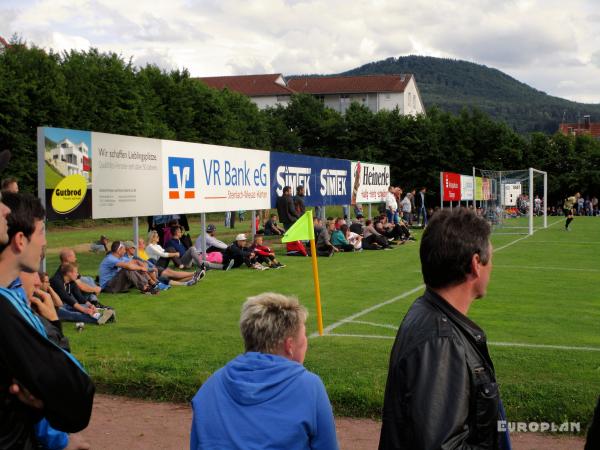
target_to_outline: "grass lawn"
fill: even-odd
[[[57,172],[56,169],[46,162],[45,165],[45,180],[47,188],[53,188],[65,177]]]
[[[548,223],[554,225],[531,236],[494,234],[494,267],[487,297],[474,303],[469,314],[486,332],[509,420],[561,421],[582,422],[582,429],[590,419],[600,385],[600,218],[575,217],[570,234],[564,231],[561,217],[548,217]],[[266,291],[297,295],[310,311],[306,332],[314,334],[316,327],[310,259],[282,257],[288,268],[260,272],[243,269],[227,272],[211,271],[198,286],[173,288],[153,298],[135,293],[102,296],[101,301],[116,307],[119,323],[98,327],[87,326],[83,332],[76,333],[72,324],[65,325],[75,355],[84,363],[102,391],[161,400],[187,401],[210,374],[243,350],[238,324],[240,308],[246,297]],[[337,414],[378,417],[382,404],[389,354],[397,327],[420,290],[342,323],[337,322],[421,286],[417,241],[390,251],[341,254],[319,260],[325,327],[336,325],[327,336],[310,338],[305,366],[322,377]],[[52,228],[47,235],[50,249],[89,242],[104,233],[115,239],[131,238],[131,226],[107,225],[90,229],[62,231]],[[102,256],[81,251],[78,256],[82,274],[95,274]],[[48,268],[53,272],[57,265],[57,255],[49,251]],[[249,229],[248,220],[225,236]],[[193,220],[193,237],[199,230],[198,220]]]

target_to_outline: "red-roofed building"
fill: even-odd
[[[314,95],[321,99],[327,106],[340,112],[344,113],[352,102],[357,102],[366,106],[374,112],[382,110],[391,110],[398,108],[401,113],[407,115],[425,114],[425,109],[414,76],[410,74],[402,74],[399,75],[334,76],[320,77],[299,77],[288,80],[288,86],[295,91]]]
[[[263,75],[225,76],[219,77],[203,77],[198,79],[210,87],[221,90],[226,88],[229,90],[241,93],[250,97],[257,106],[262,109],[271,106],[275,106],[279,104],[285,106],[289,103],[291,94],[295,93],[290,88],[286,86],[285,80],[281,74],[267,74]]]
[[[265,75],[229,76],[219,77],[203,77],[198,79],[214,89],[227,89],[241,93],[250,97],[255,104],[261,109],[278,105],[286,106],[290,100],[290,96],[294,93],[305,93],[313,95],[323,101],[326,106],[343,114],[352,102],[357,102],[366,106],[374,112],[398,108],[401,113],[407,115],[425,114],[425,109],[413,74],[391,75],[344,76],[305,77],[290,78],[287,83],[281,74],[267,74]]]
[[[591,117],[587,115],[583,117],[583,122],[579,123],[561,123],[559,127],[559,132],[565,135],[589,135],[596,139],[600,139],[600,123],[596,122],[596,123],[591,122]]]

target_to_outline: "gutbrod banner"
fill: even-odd
[[[342,205],[350,203],[350,186],[351,166],[350,161],[330,158],[321,158],[294,154],[270,152],[270,173],[271,207],[276,207],[277,198],[281,196],[285,186],[290,186],[292,190],[292,195],[296,195],[296,187],[305,186],[305,206],[330,205]]]
[[[44,127],[38,129],[38,188],[40,197],[44,199],[47,211],[46,215],[49,220],[64,219],[87,219],[92,217],[92,137],[90,132],[57,128]]]
[[[362,203],[376,203],[384,201],[390,185],[390,169],[389,165],[373,164],[357,161],[359,162],[352,162],[351,168],[352,176],[352,187],[351,204]]]

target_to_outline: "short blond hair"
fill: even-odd
[[[295,336],[300,328],[305,322],[308,315],[306,308],[300,304],[296,297],[290,297],[277,293],[267,292],[248,298],[242,307],[240,322],[240,329],[245,345],[245,350],[264,353],[275,353],[287,337]]]

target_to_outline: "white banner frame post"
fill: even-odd
[[[206,263],[206,213],[201,213],[201,228],[200,233],[201,239],[201,243],[202,261]]]
[[[547,199],[547,172],[543,172],[544,182],[544,187],[543,196],[544,194],[543,201],[543,209],[544,207],[543,216],[543,220],[544,228],[548,228],[547,219],[548,208]]]
[[[440,172],[440,209],[443,209],[444,207],[443,193],[444,189],[443,184],[443,172]]]
[[[529,170],[529,212],[528,210],[529,216],[529,235],[533,235],[534,209],[534,204],[533,206],[534,198],[533,173],[534,169],[530,167]]]
[[[44,154],[45,150],[45,139],[44,134],[42,131],[42,127],[37,127],[37,165],[38,197],[44,209],[46,209],[45,176],[45,163],[44,158],[39,156]],[[46,253],[45,251],[41,261],[41,271],[46,272]],[[47,227],[47,220],[45,217],[44,222],[44,235],[46,239]]]
[[[135,248],[135,253],[134,253],[136,257],[138,256],[138,252],[139,232],[139,219],[137,216],[132,218],[133,228],[133,240]]]
[[[254,241],[254,239],[257,233],[256,222],[256,210],[252,210],[251,218],[252,222],[251,228],[252,232],[252,241]]]
[[[368,219],[371,220],[372,220],[372,205],[370,202],[368,205]]]
[[[473,193],[473,207],[476,213],[477,209],[476,198],[477,194],[476,181],[476,170],[475,166],[472,166],[472,173]]]

